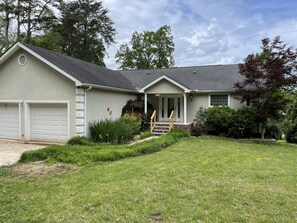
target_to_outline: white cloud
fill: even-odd
[[[273,0],[265,3],[254,0],[243,0],[235,1],[213,0],[204,1],[190,0],[185,1],[181,0],[149,0],[145,1],[135,0],[103,0],[103,5],[109,9],[111,18],[114,22],[117,30],[117,34],[116,39],[117,43],[108,49],[109,58],[105,60],[107,67],[114,69],[118,67],[115,62],[114,56],[120,45],[129,42],[134,31],[155,30],[166,24],[171,26],[175,43],[175,55],[176,66],[186,66],[193,65],[234,63],[241,62],[248,54],[257,52],[261,43],[261,39],[265,37],[272,38],[277,35],[281,35],[282,39],[290,45],[297,46],[296,34],[297,30],[297,2],[286,0]]]

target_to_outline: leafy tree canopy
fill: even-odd
[[[175,46],[173,41],[173,37],[170,26],[165,25],[159,28],[156,32],[150,31],[145,31],[142,33],[135,32],[132,34],[132,38],[129,45],[125,44],[121,45],[115,56],[117,64],[120,64],[119,68],[124,70],[131,69],[140,69],[163,68],[168,68],[174,66],[174,61],[173,54]]]
[[[98,2],[93,0],[79,0],[71,2],[62,2],[59,8],[61,12],[61,16],[60,23],[55,27],[55,31],[59,33],[62,39],[62,51],[69,56],[100,65],[104,66],[103,60],[105,55],[106,47],[113,43],[114,43],[114,37],[116,32],[112,21],[108,16],[108,9],[103,7],[102,2]]]
[[[241,98],[242,103],[243,102],[249,101],[253,103],[253,108],[262,126],[261,133],[262,138],[264,137],[266,124],[268,119],[275,120],[279,119],[281,116],[281,111],[283,111],[287,102],[284,92],[296,88],[297,84],[297,52],[293,47],[289,47],[280,40],[280,37],[276,37],[272,40],[266,38],[262,40],[262,50],[260,53],[248,55],[243,64],[239,64],[239,72],[244,78],[244,80],[235,84],[236,92]]]

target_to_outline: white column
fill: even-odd
[[[85,127],[85,90],[81,88],[76,88],[76,125],[76,135],[79,136],[86,136]]]
[[[185,92],[184,95],[184,124],[187,124],[187,97]]]
[[[145,93],[144,106],[144,111],[146,115],[147,113],[147,93]]]

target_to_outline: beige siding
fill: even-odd
[[[192,99],[192,101],[188,95],[188,102],[187,106],[188,112],[188,122],[193,122],[193,121],[195,118],[196,113],[199,109],[201,107],[208,108],[209,106],[209,99],[210,101],[209,95],[211,94],[206,93],[204,94],[194,94]],[[230,107],[234,109],[238,109],[244,107],[244,105],[240,103],[240,101],[236,99],[235,99],[233,94],[230,94]],[[225,93],[228,94],[230,93]]]
[[[70,101],[70,136],[75,136],[75,83],[65,77],[34,57],[22,50],[19,50],[0,66],[0,100],[32,100],[45,101],[49,100],[54,101]],[[24,66],[18,65],[18,58],[20,54],[24,54],[27,58],[27,62]],[[24,117],[22,117],[22,121],[24,121]]]
[[[87,126],[90,121],[109,119],[115,119],[120,117],[122,109],[126,104],[128,100],[136,100],[136,94],[127,93],[119,92],[107,91],[96,89],[92,89],[89,91],[87,91],[87,97],[86,101],[87,107],[86,112],[87,110]],[[88,133],[88,126],[87,128],[87,135]]]
[[[188,101],[187,107],[188,113],[187,122],[193,122],[194,119],[197,111],[200,107],[208,108],[209,102],[209,95],[207,94],[194,94],[192,99],[190,99],[188,95],[188,97],[187,103]]]
[[[230,94],[230,107],[234,109],[236,109],[243,108],[244,106],[244,104],[239,102],[241,101],[237,99],[235,97],[234,99],[234,94]]]
[[[149,94],[170,94],[183,93],[184,91],[184,90],[180,88],[166,80],[162,80],[160,81],[146,90],[145,92]]]

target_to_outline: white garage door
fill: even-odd
[[[19,139],[19,108],[18,104],[4,103],[0,103],[0,138],[15,139]]]
[[[31,107],[31,140],[54,141],[64,141],[68,139],[68,120],[67,105],[62,104],[58,105],[44,104],[33,104],[29,107]]]

